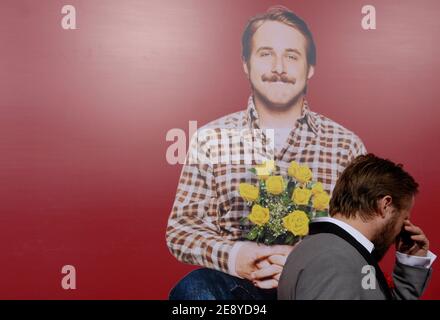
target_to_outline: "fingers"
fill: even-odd
[[[263,269],[258,270],[251,273],[251,276],[253,280],[260,280],[266,278],[271,277],[279,273],[281,273],[282,269],[282,267],[278,265],[274,264],[271,264],[271,265]]]
[[[425,235],[423,234],[419,234],[421,235],[413,235],[412,234],[411,239],[416,242],[418,246],[424,249],[427,249],[429,246],[429,241]]]
[[[273,255],[257,263],[257,267],[260,269],[264,269],[264,271],[256,272],[251,275],[252,279],[262,279],[270,276],[278,282],[281,274],[281,271],[286,261],[287,257],[282,255]],[[260,282],[262,281],[254,280]],[[275,267],[271,267],[274,265]],[[267,280],[262,280],[265,281]]]
[[[412,246],[408,249],[407,249],[405,253],[409,254],[410,255],[414,255],[414,253],[415,253],[420,249],[418,245],[416,244],[415,244]]]
[[[292,251],[294,247],[293,246],[285,245],[276,245],[272,246],[265,246],[258,250],[257,254],[257,258],[260,259],[265,258],[272,255],[289,255],[291,251]]]
[[[272,264],[275,264],[280,266],[283,267],[287,259],[287,256],[281,255],[273,255],[268,257],[268,261]]]
[[[423,246],[429,246],[429,241],[421,228],[418,227],[413,224],[408,220],[406,221],[405,222],[405,230],[411,233],[411,239],[414,241],[418,242],[419,244],[423,244]]]
[[[263,259],[263,260],[257,262],[256,265],[259,269],[261,269],[269,267],[271,264],[267,259]]]
[[[286,245],[277,245],[273,247],[274,250],[273,255],[289,255],[292,250],[293,250],[294,246]]]
[[[272,264],[267,258],[273,255],[288,255],[292,250],[294,246],[284,245],[278,245],[270,246],[246,241],[241,246],[237,255],[236,264],[236,271],[239,276],[251,280],[255,280],[251,277],[251,273],[254,271],[264,270],[270,267]],[[282,267],[283,263],[283,259],[279,258],[275,258],[275,262],[274,265],[278,265],[277,269]],[[281,271],[274,271],[273,268],[266,270],[262,277],[269,272],[268,277],[269,277]],[[258,278],[256,280],[262,279],[257,274]]]
[[[256,258],[257,260],[264,259],[271,255],[271,248],[267,246],[263,246],[257,250],[256,254]]]
[[[277,288],[278,286],[278,281],[274,279],[267,279],[269,280],[258,281],[254,281],[254,285],[262,289],[270,289]]]
[[[417,235],[413,235],[412,234],[411,239],[418,242],[426,242],[428,241],[425,235],[423,234],[418,234]]]
[[[419,234],[424,234],[424,233],[421,228],[420,228],[412,223],[408,220],[405,221],[405,227],[404,225],[405,230],[411,233],[412,234],[418,235]]]

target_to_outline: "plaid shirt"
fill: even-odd
[[[230,156],[229,161],[191,161],[196,154],[204,156],[210,160],[214,155],[221,160],[229,153],[245,155],[245,144],[232,136],[241,130],[248,130],[253,140],[253,152],[265,157],[272,156],[276,162],[277,168],[276,174],[287,176],[287,169],[291,161],[295,160],[299,163],[308,165],[312,171],[314,180],[322,183],[327,192],[331,193],[339,176],[352,159],[361,154],[365,154],[366,150],[361,140],[355,134],[329,119],[310,110],[306,102],[304,102],[301,115],[294,125],[287,139],[275,153],[266,147],[271,139],[260,133],[258,115],[251,96],[247,109],[226,116],[214,121],[199,129],[204,135],[195,135],[191,141],[187,158],[182,170],[172,211],[168,221],[166,236],[167,244],[172,254],[182,262],[206,267],[236,275],[228,265],[229,255],[234,245],[241,237],[244,229],[239,220],[250,212],[239,194],[238,187],[241,182],[257,184],[257,177],[248,171],[256,162],[248,163]],[[225,129],[230,133],[225,135]]]

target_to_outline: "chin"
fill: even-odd
[[[271,106],[274,108],[279,109],[286,109],[290,106],[289,105],[287,102],[283,101],[273,101],[275,102],[271,102]]]
[[[294,96],[290,97],[289,97],[281,99],[274,99],[269,101],[271,101],[273,106],[277,108],[289,108],[298,101],[298,97]]]
[[[292,101],[294,98],[294,96],[272,96],[268,95],[268,97],[267,101],[272,105],[275,107],[279,108],[283,108],[289,106],[289,105]]]

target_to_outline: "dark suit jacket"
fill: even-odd
[[[320,233],[306,237],[289,255],[280,278],[278,289],[278,299],[284,300],[299,299],[350,299],[373,300],[386,300],[385,293],[376,278],[374,286],[365,286],[365,278],[368,274],[362,269],[370,264],[354,246],[342,238],[334,234],[326,233]],[[407,266],[396,262],[393,274],[395,286],[394,295],[395,299],[416,299],[420,297],[425,289],[431,274],[431,269]],[[364,279],[364,287],[362,284]]]

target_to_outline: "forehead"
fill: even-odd
[[[280,22],[276,21],[266,21],[260,26],[254,34],[253,39],[253,51],[258,50],[259,47],[271,47],[276,50],[295,49],[299,50],[301,52],[305,52],[306,48],[306,40],[304,36],[296,29],[290,26]]]
[[[412,196],[409,201],[408,201],[406,205],[408,206],[403,210],[405,210],[408,218],[410,217],[411,213],[412,210],[415,203],[415,196]]]

